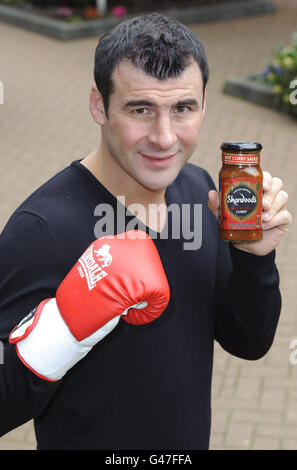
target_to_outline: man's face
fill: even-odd
[[[195,61],[178,77],[161,81],[148,75],[128,61],[122,61],[113,73],[114,89],[109,98],[109,119],[105,118],[102,127],[102,140],[104,152],[103,158],[113,158],[113,168],[118,168],[122,170],[141,185],[150,190],[159,190],[164,189],[174,181],[181,169],[193,153],[197,145],[197,140],[205,108],[203,104],[203,86],[201,72]]]

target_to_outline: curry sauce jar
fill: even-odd
[[[260,165],[260,152],[263,146],[259,143],[243,142],[226,142],[221,145],[222,155],[222,167],[219,174],[220,207],[219,216],[219,237],[224,240],[237,242],[246,241],[256,241],[262,239],[262,205],[263,175]]]

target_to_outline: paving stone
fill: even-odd
[[[296,155],[297,143],[296,120],[279,112],[222,93],[225,80],[231,76],[255,74],[264,70],[276,46],[290,43],[292,31],[296,31],[297,0],[275,0],[277,13],[189,26],[204,42],[210,65],[210,77],[207,95],[207,112],[202,126],[198,148],[190,160],[207,169],[217,184],[221,165],[220,144],[227,140],[257,140],[263,144],[262,167],[273,174],[281,177],[290,196],[289,207],[295,222],[278,250],[277,261],[280,273],[283,302],[282,313],[273,345],[265,357],[253,362],[232,357],[216,343],[214,350],[214,387],[212,393],[212,410],[211,449],[284,449],[297,450],[297,365],[290,364],[290,341],[297,336],[297,250],[296,235],[297,201]],[[0,106],[0,229],[1,231],[13,210],[33,191],[49,178],[76,159],[82,158],[94,149],[100,141],[100,132],[90,116],[88,108],[89,89],[92,84],[93,55],[98,39],[92,38],[64,43],[7,25],[0,23],[0,42],[2,47],[0,58],[0,79],[4,85],[4,104]],[[32,420],[0,438],[0,449],[36,449]]]
[[[254,434],[255,425],[251,423],[241,422],[239,426],[238,423],[234,423],[231,419],[228,429],[225,441],[224,442],[224,448],[225,444],[229,449],[233,447],[234,449],[239,448],[243,450],[247,450],[251,448],[252,440],[253,432]]]
[[[257,438],[256,436],[252,445],[252,450],[280,450],[281,446],[281,440],[278,438],[270,438],[272,437],[266,438],[267,437],[258,436]]]
[[[274,423],[282,423],[283,416],[282,412],[269,410],[267,411],[263,411],[256,409],[252,410],[238,409],[234,409],[232,413],[232,422],[238,422],[238,426],[240,422],[259,423],[267,424]]]
[[[286,439],[281,439],[280,449],[283,450],[295,450],[296,452],[297,446],[297,439],[290,439],[284,438]]]

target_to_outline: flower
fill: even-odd
[[[263,77],[270,81],[272,81],[276,78],[278,74],[280,75],[284,73],[285,73],[284,69],[278,65],[277,65],[273,63],[273,64],[270,65],[266,67],[266,68],[263,72]]]
[[[278,85],[274,85],[272,88],[273,92],[278,95],[282,94],[283,93],[283,89],[281,85],[277,84]]]
[[[284,55],[290,55],[294,57],[296,57],[297,53],[297,52],[296,48],[292,45],[288,45],[286,46],[282,49],[283,56]]]
[[[100,15],[100,14],[97,8],[89,8],[84,10],[84,14],[83,14],[85,19],[94,19],[99,17]]]
[[[292,45],[287,45],[284,47],[279,47],[274,51],[272,59],[262,74],[264,82],[268,84],[273,92],[275,103],[283,109],[289,112],[297,115],[297,104],[292,99],[292,84],[297,74],[297,33],[294,33],[292,39]]]
[[[116,5],[112,10],[113,15],[119,17],[123,16],[127,14],[127,10],[125,6],[121,5]]]
[[[287,70],[293,70],[296,66],[296,64],[294,60],[291,56],[285,56],[282,61],[282,63],[283,67]]]
[[[73,10],[71,8],[67,7],[60,7],[58,8],[57,8],[56,12],[58,15],[63,16],[67,18],[71,18],[73,14]]]
[[[290,94],[286,93],[288,94],[284,94],[282,98],[282,99],[285,104],[289,104],[290,102]]]

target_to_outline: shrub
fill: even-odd
[[[294,33],[292,39],[292,43],[284,47],[278,46],[275,51],[272,58],[267,67],[263,73],[263,78],[264,82],[270,85],[274,94],[276,103],[283,109],[286,111],[297,115],[297,91],[296,93],[297,85],[297,33]]]

